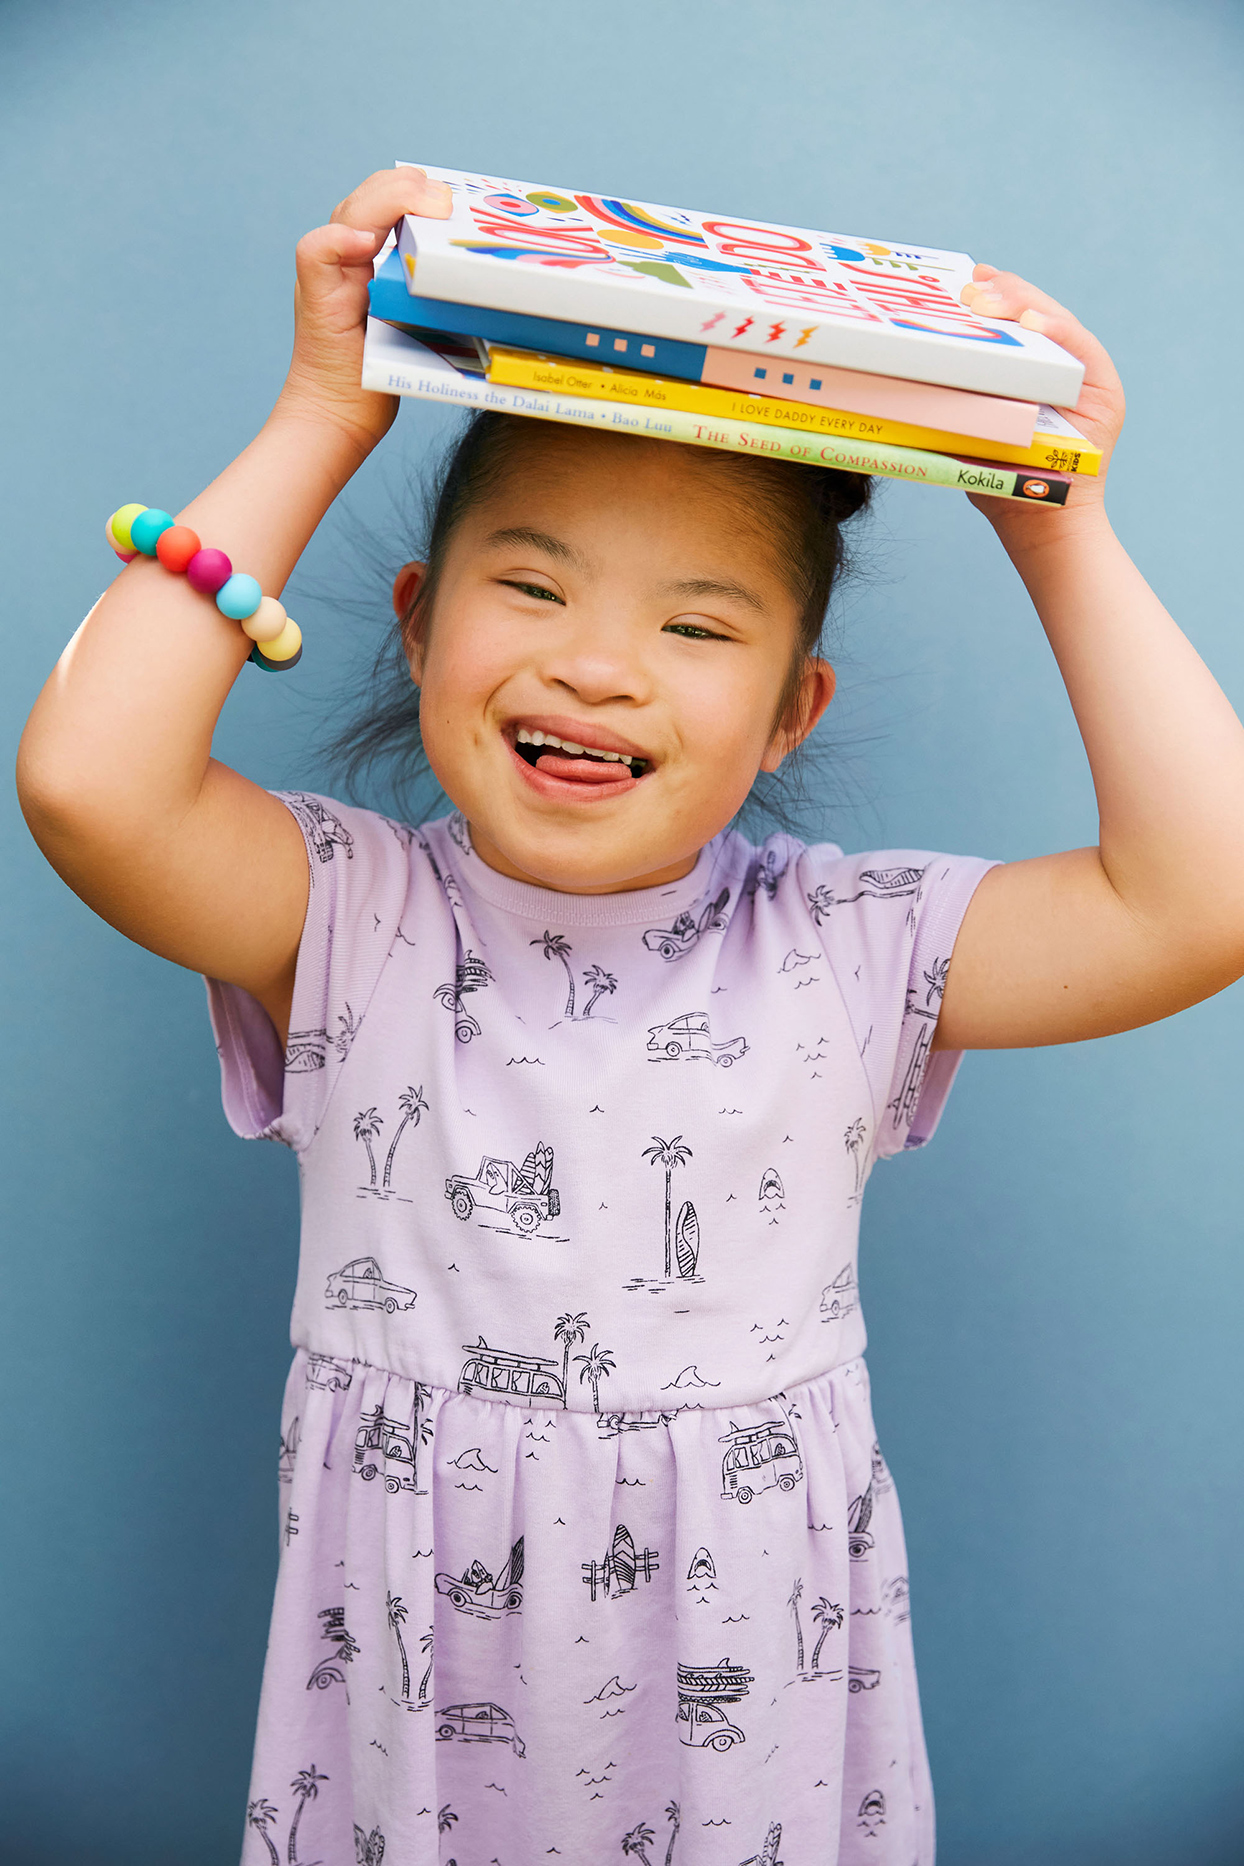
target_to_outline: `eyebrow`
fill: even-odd
[[[518,546],[537,550],[557,561],[568,564],[584,572],[589,569],[586,559],[570,545],[552,535],[531,527],[520,526],[500,529],[490,534],[485,541],[485,546]]]
[[[766,606],[761,597],[748,587],[734,581],[708,578],[694,578],[665,583],[659,587],[662,594],[685,598],[702,597],[721,597],[738,601],[757,611],[763,612]]]

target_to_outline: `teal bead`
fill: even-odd
[[[149,557],[155,557],[158,539],[163,532],[173,526],[174,522],[172,515],[157,508],[147,508],[130,522],[130,534],[132,545],[135,550]]]
[[[247,574],[234,572],[224,583],[216,593],[215,602],[222,614],[236,621],[243,621],[251,616],[258,608],[262,600],[263,594],[259,581]]]

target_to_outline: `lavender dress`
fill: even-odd
[[[856,1276],[858,1209],[872,1162],[930,1137],[960,1059],[930,1047],[956,929],[987,863],[902,850],[852,857],[778,836],[759,848],[723,833],[680,883],[600,898],[515,884],[480,862],[457,815],[415,829],[304,794],[287,795],[308,847],[312,884],[285,1060],[258,1005],[238,988],[209,984],[228,1118],[238,1134],[283,1141],[301,1162],[302,1245],[280,1453],[282,1547],[243,1852],[244,1865],[599,1866],[629,1858],[656,1866],[932,1866],[933,1814],[910,1639],[906,1562],[898,1503],[872,1424]]]

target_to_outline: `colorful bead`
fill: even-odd
[[[261,587],[255,578],[245,573],[234,572],[216,594],[216,605],[222,614],[236,621],[242,621],[254,613],[261,603],[263,593]]]
[[[272,662],[285,662],[300,651],[302,639],[299,625],[291,619],[287,619],[283,628],[278,635],[273,638],[261,640],[256,643],[258,650],[265,659]]]
[[[301,646],[297,652],[285,660],[279,661],[270,660],[261,653],[259,645],[255,643],[249,657],[251,662],[265,671],[282,672],[291,670],[301,660],[302,652]]]
[[[132,542],[130,531],[130,526],[133,520],[148,509],[143,504],[131,503],[118,508],[109,519],[106,529],[110,545],[120,555],[127,553],[134,554],[136,549]]]
[[[155,556],[158,539],[162,532],[173,527],[174,521],[172,515],[157,508],[149,508],[132,519],[129,530],[132,548],[151,558]]]
[[[243,632],[254,642],[273,640],[279,637],[286,624],[287,616],[283,606],[276,598],[264,596],[253,613],[242,620]]]
[[[188,582],[200,593],[213,596],[228,580],[232,573],[232,563],[223,551],[209,547],[198,551],[187,565],[186,574]]]
[[[156,555],[162,565],[171,572],[184,575],[191,560],[201,550],[201,542],[197,534],[189,527],[176,524],[161,532],[156,545]]]

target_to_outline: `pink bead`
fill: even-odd
[[[186,568],[187,580],[197,592],[207,595],[214,595],[232,575],[232,564],[227,555],[218,549],[206,548],[198,551],[190,560]]]

